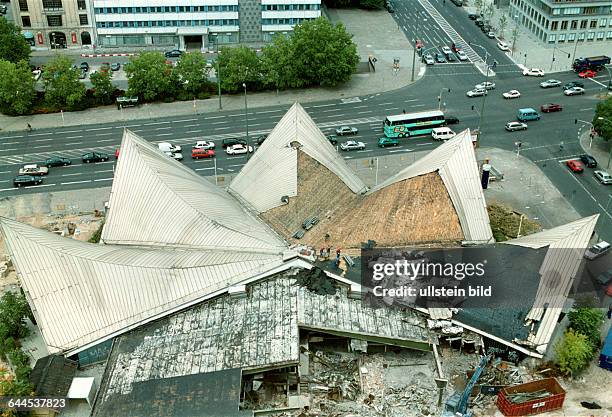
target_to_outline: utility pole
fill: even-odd
[[[217,64],[217,76],[218,92],[219,106],[219,110],[222,110],[221,91],[221,84],[220,65],[219,61],[220,53],[218,39],[218,34],[215,40],[217,52],[217,56],[216,60]]]
[[[415,71],[416,53],[416,43],[417,41],[415,39],[415,43],[413,47],[412,67],[411,79],[412,83],[414,81]]]
[[[243,83],[242,85],[244,89],[245,109],[246,132],[247,152],[247,161],[248,161],[250,157],[250,153],[249,136],[248,117],[248,113],[247,92],[247,87],[246,83]]]

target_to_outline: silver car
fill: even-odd
[[[482,96],[487,95],[487,90],[483,88],[477,88],[467,92],[466,95],[469,97],[478,97]]]
[[[610,184],[612,184],[612,177],[607,171],[599,170],[594,170],[594,175],[599,182],[605,185]]]
[[[548,88],[561,86],[562,82],[560,80],[552,79],[548,79],[550,80],[546,80],[540,83],[540,87],[544,88]]]
[[[345,151],[356,150],[361,150],[365,149],[365,143],[361,142],[353,141],[349,141],[342,143],[340,146],[341,150]]]
[[[483,89],[490,90],[495,89],[496,86],[494,82],[491,82],[485,81],[475,86],[475,89]]]
[[[358,129],[354,127],[348,126],[341,126],[335,130],[336,134],[336,135],[340,136],[352,134],[354,135],[358,134]]]
[[[430,54],[426,54],[423,59],[426,64],[429,65],[433,65],[435,64],[435,60],[434,59]]]
[[[466,61],[468,60],[468,56],[462,50],[458,50],[456,54],[459,60],[462,61]]]

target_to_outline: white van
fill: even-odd
[[[158,144],[158,146],[159,150],[165,153],[168,152],[174,153],[181,152],[182,149],[181,146],[175,146],[168,142],[162,142]]]
[[[450,139],[456,135],[456,133],[449,128],[447,127],[443,127],[439,128],[433,128],[432,131],[432,138],[435,140],[442,140],[442,141]]]

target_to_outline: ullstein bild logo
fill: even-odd
[[[586,300],[592,304],[603,304],[605,296],[590,277],[596,277],[599,270],[607,266],[591,262],[587,263],[575,254],[581,253],[579,249],[535,249],[509,245],[498,245],[479,248],[393,249],[363,249],[361,259],[361,284],[369,290],[364,292],[363,301],[370,304],[394,304],[400,306],[431,308],[489,308],[530,309],[536,307],[564,307],[566,297],[579,303]],[[563,294],[567,296],[554,299],[560,305],[550,305],[550,298],[546,299],[546,305],[536,305],[542,297],[536,297],[539,291]],[[550,259],[566,259],[561,263],[550,262]],[[574,266],[568,269],[572,261]]]

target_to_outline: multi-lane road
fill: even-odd
[[[515,150],[515,142],[522,141],[521,154],[538,164],[542,171],[560,190],[581,215],[603,214],[598,226],[600,236],[612,238],[612,223],[609,188],[596,182],[589,170],[582,175],[571,174],[564,165],[565,160],[576,157],[583,152],[577,140],[578,125],[574,124],[574,119],[591,120],[598,100],[597,95],[608,80],[600,77],[585,81],[586,92],[584,96],[565,97],[560,88],[543,89],[539,87],[542,78],[522,76],[520,69],[485,36],[467,17],[466,12],[449,2],[429,0],[444,20],[438,27],[428,13],[415,1],[410,2],[414,7],[396,5],[395,17],[409,38],[414,35],[437,48],[451,43],[454,35],[443,30],[450,25],[466,40],[483,46],[498,63],[492,80],[498,85],[486,98],[486,105],[482,106],[482,98],[467,98],[466,91],[485,78],[471,63],[456,63],[437,64],[428,68],[423,78],[411,86],[381,94],[306,104],[305,108],[324,133],[331,133],[337,126],[348,124],[359,128],[359,135],[349,138],[364,141],[367,146],[365,151],[343,153],[344,158],[362,158],[391,153],[407,153],[430,149],[439,146],[428,137],[404,139],[401,147],[382,149],[375,146],[381,134],[381,122],[386,115],[437,108],[441,106],[445,113],[457,116],[462,121],[452,129],[477,128],[481,119],[479,112],[483,106],[481,145]],[[80,155],[88,151],[97,150],[113,154],[119,145],[124,127],[153,142],[169,141],[184,146],[184,163],[203,176],[212,175],[216,165],[210,160],[191,160],[190,147],[198,138],[220,142],[223,138],[245,136],[245,120],[243,111],[225,111],[220,113],[142,120],[118,120],[112,123],[8,133],[0,136],[0,197],[19,194],[107,186],[111,184],[115,163],[114,157],[107,163],[81,164]],[[39,162],[52,155],[69,156],[73,162],[72,166],[52,168],[42,186],[14,189],[12,180],[21,164]],[[543,114],[540,121],[530,122],[527,131],[510,133],[504,130],[505,122],[516,120],[517,108],[538,106],[550,102],[562,104],[563,112]],[[250,110],[249,115],[249,137],[270,132],[289,106],[271,106]],[[218,145],[216,163],[217,174],[223,175],[237,172],[246,161],[246,156],[227,156]],[[576,74],[567,72],[544,78],[555,78],[564,82],[578,80]],[[517,88],[522,94],[520,99],[504,100],[501,93]],[[419,30],[415,21],[428,24],[424,35],[411,31]],[[483,47],[475,50],[484,59]],[[559,146],[562,140],[565,144],[562,151]]]

